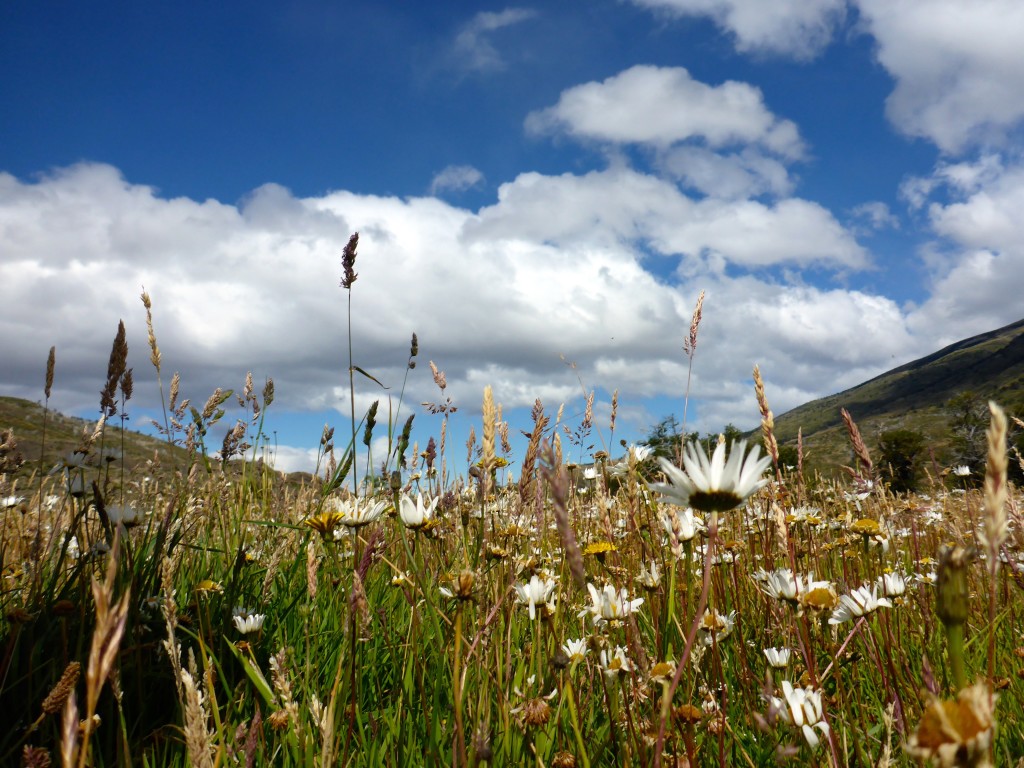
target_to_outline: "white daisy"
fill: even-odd
[[[557,583],[552,579],[546,579],[534,574],[526,584],[515,584],[514,588],[519,602],[528,606],[529,615],[531,620],[536,619],[536,606],[548,604]]]
[[[782,681],[784,698],[769,696],[769,710],[782,720],[801,729],[806,740],[813,750],[821,741],[814,731],[815,727],[826,737],[829,733],[829,725],[824,721],[821,692],[810,688],[796,688],[788,681]]]
[[[878,588],[865,585],[853,591],[849,594],[840,596],[840,604],[833,612],[828,623],[834,625],[867,615],[881,607],[892,607],[891,601],[884,597],[880,598],[877,596]]]
[[[659,464],[669,482],[651,484],[650,489],[661,493],[664,500],[684,507],[689,506],[701,512],[726,511],[739,506],[769,481],[761,476],[771,462],[770,457],[759,458],[760,446],[756,445],[746,454],[746,441],[740,441],[732,445],[727,462],[725,443],[719,443],[710,460],[702,448],[696,442],[686,445],[683,458],[685,472],[663,458],[659,458]]]

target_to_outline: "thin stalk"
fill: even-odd
[[[352,339],[352,299],[351,286],[347,290],[347,322],[348,369],[350,389],[350,415],[353,451],[353,465],[352,470],[353,494],[358,498],[358,477],[356,455],[356,430],[354,388],[353,348]]]
[[[463,718],[463,706],[461,676],[461,655],[463,616],[463,601],[459,599],[456,611],[453,656],[453,669],[452,678],[455,707],[455,753],[457,760],[456,765],[461,767],[467,764]]]

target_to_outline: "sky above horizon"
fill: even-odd
[[[550,0],[542,4],[343,2],[296,2],[4,4],[0,11],[0,394],[42,400],[47,351],[57,347],[52,407],[94,417],[117,322],[124,319],[136,384],[131,408],[135,427],[160,408],[139,293],[150,293],[166,383],[180,370],[183,396],[202,404],[216,386],[240,390],[247,371],[275,381],[276,399],[266,419],[280,469],[311,469],[324,424],[348,431],[347,295],[339,286],[341,250],[353,232],[360,233],[352,307],[353,362],[388,387],[357,377],[356,415],[381,398],[380,421],[399,406],[412,332],[419,336],[418,366],[408,373],[399,420],[414,412],[419,447],[440,434],[440,419],[420,404],[442,400],[427,361],[443,370],[455,406],[447,448],[454,466],[464,462],[470,425],[480,434],[480,403],[489,383],[511,427],[514,474],[534,400],[578,428],[587,392],[595,391],[595,448],[639,441],[666,414],[682,415],[688,368],[683,348],[697,295],[706,294],[687,407],[687,427],[704,432],[759,424],[751,368],[759,365],[775,413],[849,387],[956,341],[1024,318],[1024,3],[942,0]],[[619,407],[614,437],[607,427],[615,390]]]

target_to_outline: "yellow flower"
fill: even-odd
[[[304,521],[305,525],[311,528],[320,534],[325,541],[333,541],[335,529],[341,524],[343,516],[339,511],[328,511],[319,514]]]
[[[603,560],[604,556],[609,552],[613,552],[617,551],[617,547],[609,541],[595,541],[587,545],[584,549],[582,554],[586,556],[595,555],[599,560]]]

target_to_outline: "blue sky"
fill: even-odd
[[[125,319],[136,377],[137,424],[157,406],[139,292],[151,293],[166,374],[181,371],[184,395],[202,403],[215,386],[239,388],[246,372],[276,380],[277,400],[268,416],[281,468],[307,467],[325,422],[347,431],[344,292],[338,287],[340,250],[353,230],[362,233],[352,302],[356,362],[392,388],[357,385],[358,409],[398,392],[412,331],[420,337],[420,360],[405,391],[421,444],[441,426],[419,403],[438,399],[427,360],[445,372],[458,412],[449,441],[454,462],[490,383],[516,436],[536,398],[576,427],[586,391],[596,390],[597,423],[606,438],[610,393],[620,391],[616,441],[640,439],[661,416],[680,411],[687,373],[682,347],[696,296],[706,290],[688,426],[706,431],[758,423],[750,370],[759,363],[776,413],[857,383],[954,341],[1024,316],[1024,166],[1021,161],[1024,109],[1024,7],[1015,2],[940,0],[633,0],[540,4],[333,2],[6,4],[0,10],[0,326],[4,343],[0,393],[40,400],[47,349],[57,346],[56,408],[92,414],[117,320]]]

